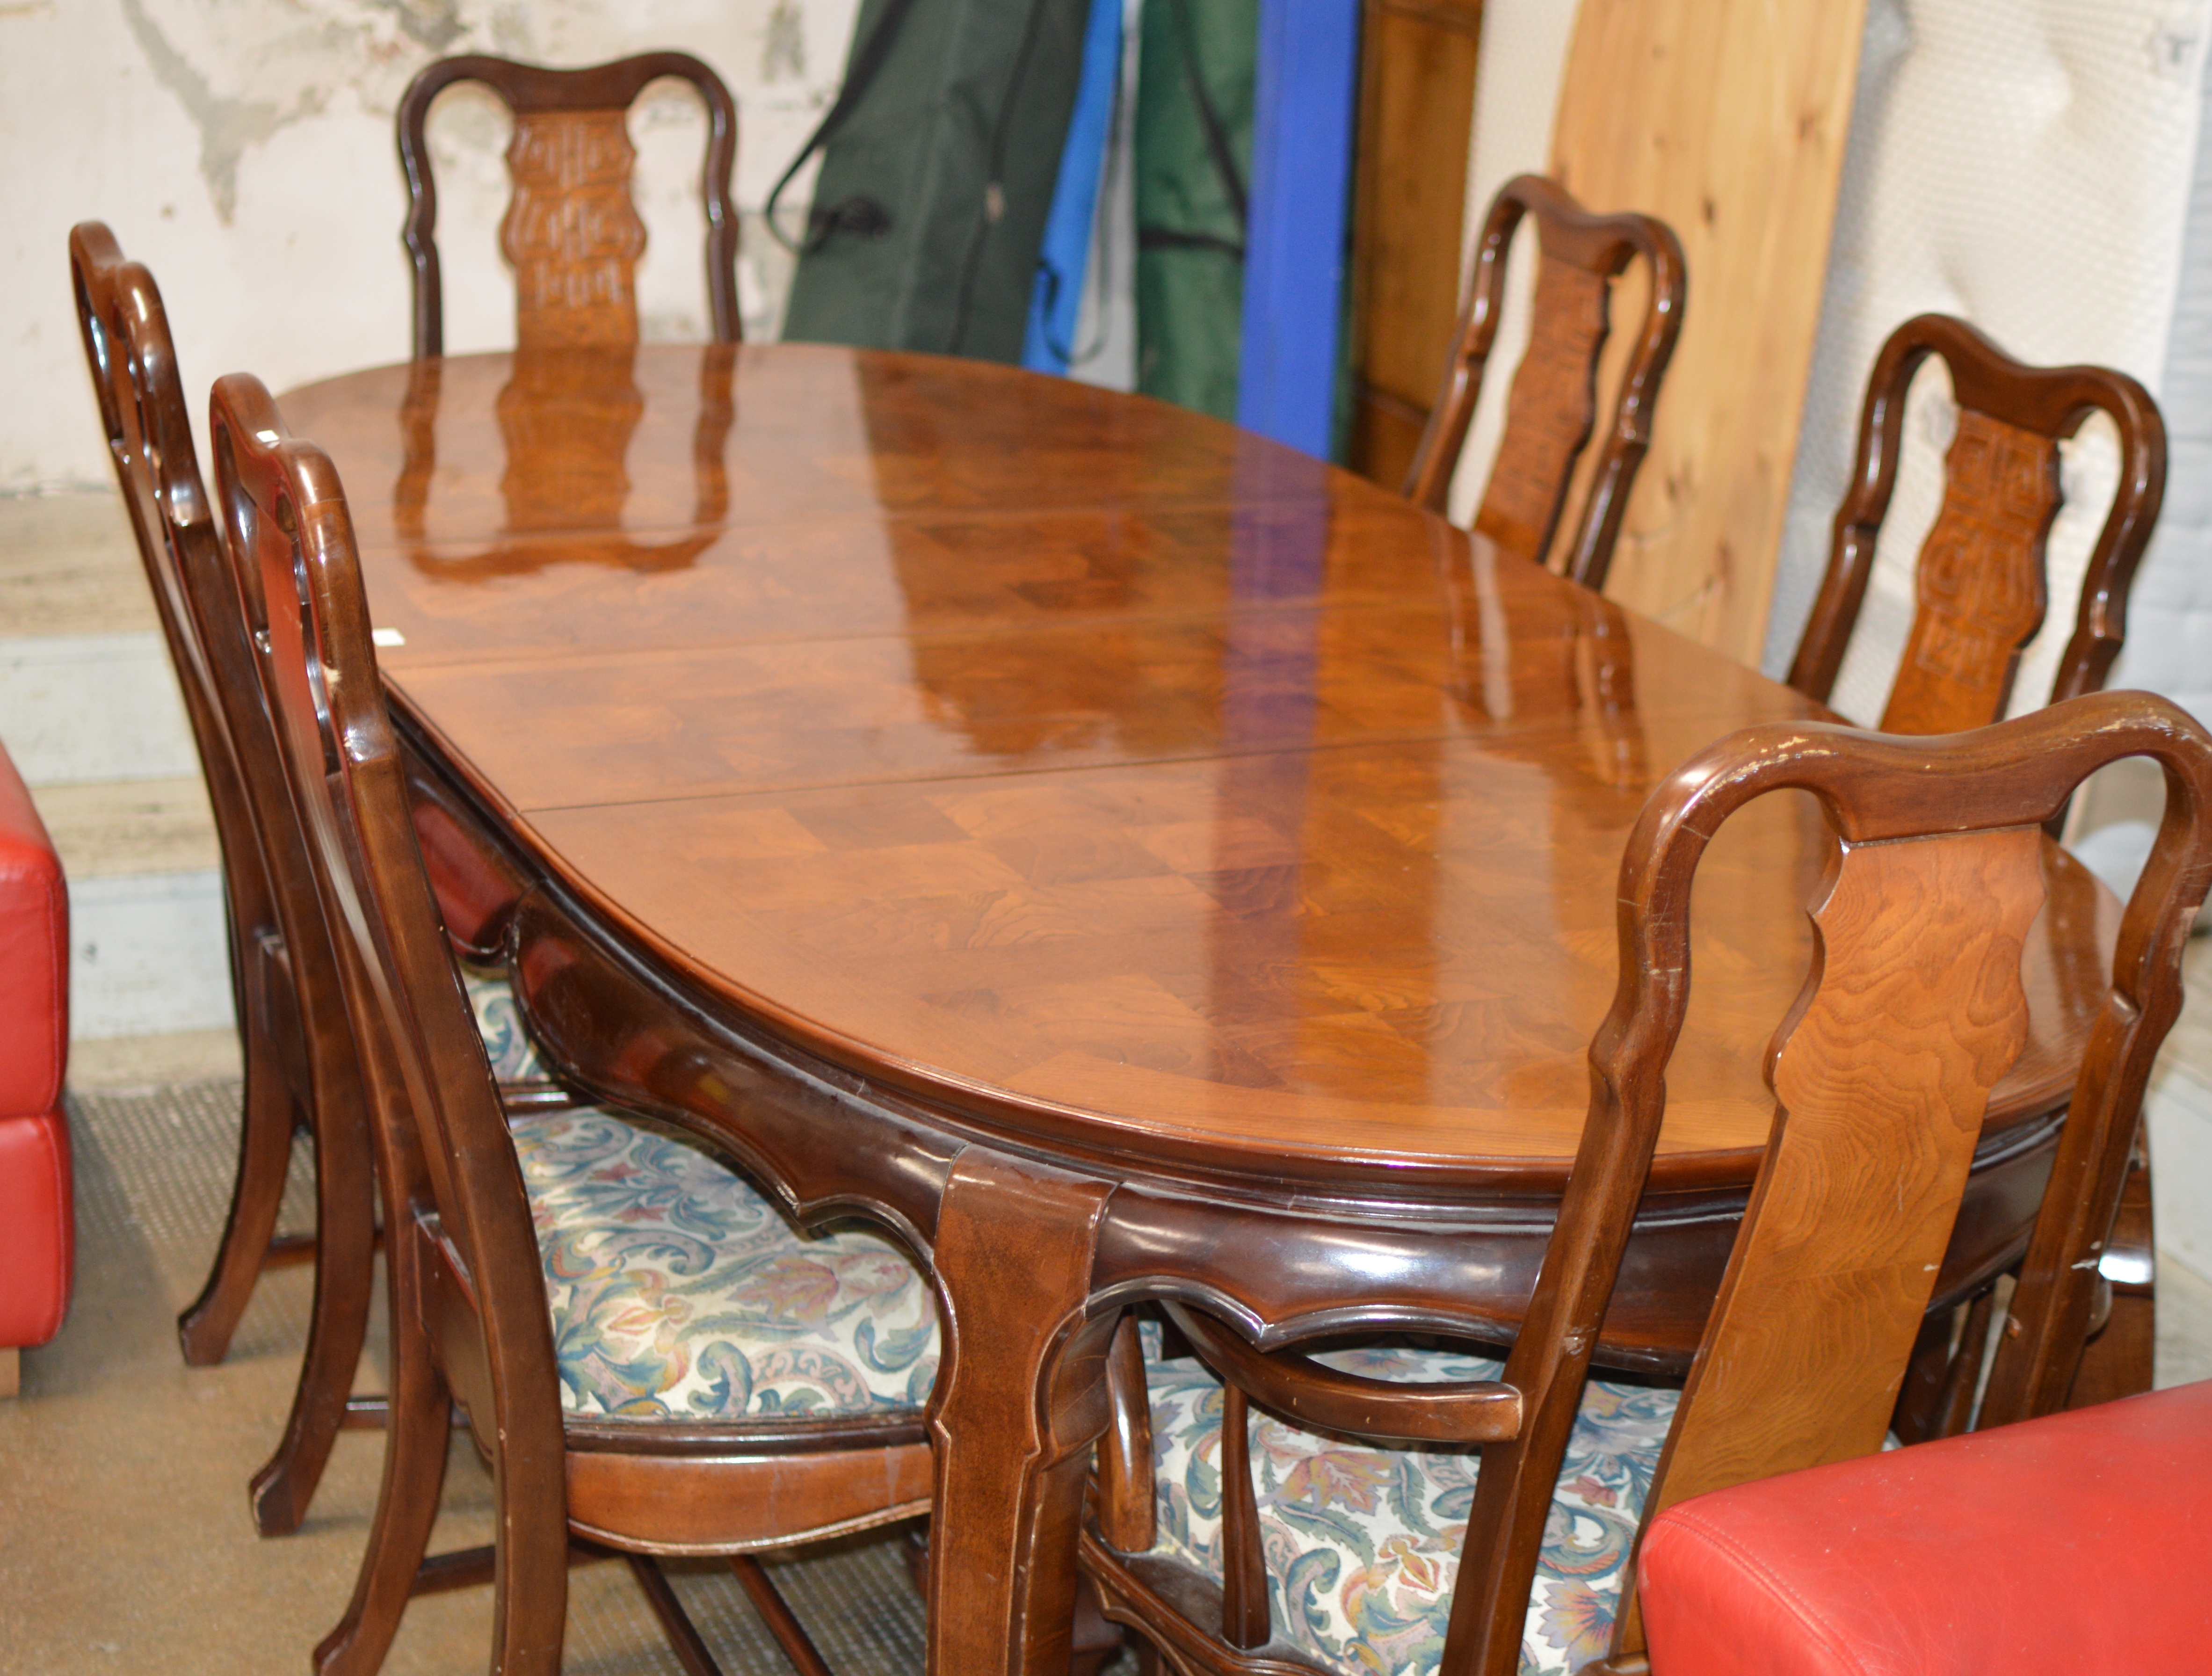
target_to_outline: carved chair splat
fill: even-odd
[[[411,199],[403,236],[414,273],[413,355],[419,359],[443,355],[441,269],[435,239],[437,200],[425,130],[429,107],[442,90],[464,80],[485,85],[507,103],[515,119],[507,160],[514,192],[501,228],[501,250],[516,271],[518,343],[524,347],[624,347],[639,341],[635,270],[647,239],[629,191],[634,152],[625,124],[629,108],[649,82],[666,77],[686,81],[699,93],[709,121],[702,185],[708,296],[712,340],[733,344],[742,337],[735,273],[738,228],[730,189],[737,145],[736,107],[725,83],[709,66],[688,53],[659,51],[583,69],[552,69],[481,54],[438,60],[416,75],[398,106],[396,138]]]
[[[2161,508],[2166,461],[2165,429],[2155,402],[2133,377],[2099,367],[2034,367],[2014,360],[1966,322],[1931,313],[1906,321],[1886,341],[1868,380],[1851,486],[1834,517],[1830,561],[1788,676],[1789,685],[1824,703],[1830,699],[1872,575],[1877,541],[1896,488],[1907,398],[1914,376],[1932,355],[1948,370],[1958,409],[1958,427],[1948,453],[1943,506],[1921,548],[1916,571],[1917,605],[1902,663],[1879,726],[1883,732],[1919,734],[1957,732],[1996,720],[2006,712],[2021,654],[2043,623],[2046,605],[2045,540],[2060,504],[2057,448],[2094,411],[2107,414],[2118,431],[2121,466],[2117,490],[2084,575],[2075,630],[2062,656],[2050,696],[2052,702],[2101,689],[2123,645],[2128,592]]]
[[[1478,246],[1467,301],[1443,380],[1402,491],[1418,505],[1442,513],[1472,421],[1504,303],[1508,252],[1524,216],[1536,219],[1539,250],[1529,343],[1508,392],[1504,433],[1473,527],[1508,550],[1540,562],[1547,560],[1579,462],[1595,429],[1599,361],[1608,336],[1612,286],[1639,256],[1650,271],[1650,295],[1638,337],[1631,349],[1574,535],[1559,557],[1563,574],[1594,589],[1603,586],[1635,477],[1649,447],[1653,407],[1680,330],[1686,301],[1686,267],[1679,240],[1666,223],[1641,214],[1593,215],[1547,178],[1524,174],[1505,183],[1491,203]]]
[[[217,484],[240,593],[261,647],[256,675],[276,722],[325,920],[334,929],[341,992],[365,1075],[383,1193],[395,1381],[383,1490],[351,1606],[316,1655],[319,1670],[366,1674],[378,1668],[422,1576],[447,1456],[447,1412],[457,1404],[493,1469],[496,1502],[495,1668],[514,1673],[558,1670],[571,1535],[625,1554],[681,1649],[704,1654],[650,1560],[670,1552],[726,1556],[801,1676],[821,1676],[821,1659],[753,1555],[910,1518],[927,1510],[933,1469],[921,1406],[872,1406],[817,1416],[754,1412],[748,1375],[740,1415],[566,1412],[562,1391],[583,1375],[556,1356],[548,1287],[523,1166],[456,975],[419,846],[398,740],[385,703],[344,495],[326,454],[290,437],[259,382],[235,374],[217,383],[210,416]]]
[[[2126,911],[2112,970],[2112,996],[2084,1049],[2065,1130],[1996,1351],[1984,1415],[1991,1422],[2049,1412],[2064,1403],[2097,1294],[2094,1268],[2114,1220],[2143,1089],[2159,1045],[2179,1010],[2181,950],[2212,878],[2212,736],[2165,700],[2126,692],[2089,695],[1974,732],[1911,744],[1825,723],[1755,726],[1704,750],[1653,792],[1626,848],[1619,887],[1620,987],[1590,1048],[1590,1107],[1572,1173],[1520,1334],[1494,1380],[1375,1379],[1317,1361],[1297,1345],[1261,1351],[1235,1327],[1182,1301],[1162,1306],[1202,1363],[1227,1388],[1220,1446],[1221,1563],[1212,1576],[1138,1543],[1152,1536],[1151,1476],[1126,1424],[1111,1433],[1082,1556],[1113,1618],[1135,1627],[1176,1670],[1274,1676],[1326,1667],[1270,1618],[1260,1509],[1239,1425],[1249,1406],[1302,1427],[1401,1447],[1474,1446],[1481,1454],[1451,1600],[1443,1667],[1479,1676],[1510,1676],[1522,1667],[1524,1625],[1566,1453],[1665,1113],[1665,1070],[1688,1006],[1691,884],[1706,843],[1733,813],[1771,791],[1808,791],[1824,806],[1838,841],[1815,907],[1816,956],[1766,1054],[1775,1126],[1704,1334],[1632,1523],[1700,1491],[1878,1450],[1936,1283],[1991,1090],[2028,1039],[2021,950],[2044,902],[2043,824],[2090,772],[2124,756],[2149,756],[2165,768],[2168,807],[2153,859]],[[1627,1555],[1609,1657],[1591,1668],[1625,1676],[1645,1667]],[[1136,1351],[1118,1344],[1109,1371],[1117,1390],[1143,1378]]]

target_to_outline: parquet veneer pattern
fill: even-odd
[[[1584,1111],[1584,1051],[1614,976],[1610,881],[1623,838],[1655,776],[1735,725],[1820,713],[1804,699],[1317,462],[1170,409],[997,368],[836,349],[729,349],[727,385],[702,375],[701,350],[646,347],[604,386],[611,410],[639,398],[624,498],[550,496],[538,528],[499,537],[503,552],[549,558],[488,576],[438,562],[514,521],[484,490],[514,469],[515,390],[560,390],[561,412],[596,425],[582,383],[491,355],[444,362],[434,448],[455,471],[407,474],[389,414],[407,399],[404,374],[360,373],[286,399],[292,428],[323,438],[349,478],[377,618],[405,635],[380,659],[400,697],[544,857],[608,914],[841,1059],[891,1061],[1040,1114],[1076,1112],[1119,1132],[1374,1162],[1565,1159]],[[1662,1160],[1758,1145],[1771,1110],[1757,1076],[1760,1049],[1810,945],[1802,908],[1827,841],[1816,820],[1777,799],[1724,834],[1700,884],[1698,1008],[1675,1061]],[[2052,901],[2026,960],[2036,1035],[1996,1100],[2002,1123],[2063,1098],[2065,1056],[2096,996],[2063,981],[2085,923],[2109,947],[2113,907],[2052,853]],[[712,464],[730,485],[724,515],[698,523],[700,404],[726,398],[732,417]],[[701,539],[683,566],[656,568],[637,537]]]

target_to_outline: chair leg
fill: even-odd
[[[723,1676],[720,1667],[657,1563],[651,1556],[633,1553],[623,1555],[669,1642],[678,1661],[688,1676]]]
[[[2148,1392],[2153,1386],[2156,1343],[2155,1296],[2148,1290],[2139,1294],[2123,1294],[2115,1290],[2106,1327],[2085,1346],[2082,1360],[2069,1392],[2066,1407],[2081,1408]]]
[[[273,1456],[252,1481],[250,1499],[257,1529],[264,1536],[289,1534],[300,1527],[327,1461],[336,1435],[349,1421],[349,1399],[364,1346],[373,1288],[375,1188],[366,1116],[356,1097],[334,1094],[324,1101],[317,1140],[317,1249],[314,1296],[309,1336],[285,1432]]]
[[[210,1275],[198,1296],[179,1317],[178,1328],[184,1359],[189,1366],[213,1365],[222,1361],[270,1248],[287,1177],[299,1105],[293,1082],[270,1025],[264,982],[258,981],[241,986],[246,1014],[242,1029],[245,1083],[238,1166],[228,1217]]]
[[[1096,1676],[1117,1659],[1127,1638],[1122,1627],[1106,1618],[1095,1585],[1087,1574],[1079,1572],[1070,1660],[1070,1676]]]
[[[2151,1168],[2146,1130],[2140,1128],[2108,1246],[2108,1273],[2114,1273],[2110,1315],[2103,1330],[2087,1343],[2067,1399],[2068,1408],[2078,1408],[2150,1391],[2154,1381],[2156,1333],[2155,1264]]]
[[[830,1676],[830,1669],[803,1626],[761,1564],[750,1555],[731,1556],[730,1564],[742,1587],[799,1676]]]
[[[385,1659],[416,1583],[439,1508],[450,1436],[451,1396],[433,1363],[416,1303],[419,1284],[412,1241],[395,1238],[389,1255],[392,1378],[384,1472],[379,1502],[351,1600],[341,1622],[315,1649],[313,1664],[320,1676],[375,1676]]]
[[[520,1441],[502,1415],[502,1460],[495,1477],[495,1533],[499,1550],[498,1573],[494,1583],[492,1676],[559,1676],[566,1626],[570,1538],[567,1524],[562,1434],[556,1410],[552,1418],[550,1448],[543,1440],[534,1447]]]

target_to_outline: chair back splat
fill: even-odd
[[[1139,1537],[1121,1463],[1083,1552],[1112,1613],[1168,1644],[1267,1650],[1236,1668],[1297,1668],[1271,1621],[1254,1480],[1234,1429],[1247,1400],[1304,1426],[1404,1447],[1480,1446],[1442,1667],[1479,1676],[1516,1676],[1540,1559],[1568,1537],[1553,1535],[1571,1437],[1589,1421],[1590,1366],[1666,1113],[1665,1072],[1689,1003],[1691,885],[1708,841],[1744,805],[1773,791],[1808,792],[1823,806],[1838,841],[1812,913],[1817,954],[1766,1053],[1774,1126],[1690,1373],[1635,1494],[1613,1506],[1634,1525],[1692,1494],[1879,1450],[1932,1296],[1994,1086],[2020,1056],[2030,1033],[2021,955],[2054,862],[2043,825],[2089,773],[2122,756],[2148,756],[2164,768],[2168,805],[2156,847],[2119,929],[2109,1002],[2093,1026],[1989,1386],[1984,1418],[1994,1424],[2061,1407],[2078,1363],[2150,1065],[2179,1007],[2181,948],[2212,879],[2212,736],[2171,703],[2142,693],[2085,695],[2014,721],[1939,739],[1899,739],[1814,722],[1748,728],[1700,752],[1653,792],[1626,845],[1619,880],[1620,979],[1612,1008],[1592,1042],[1589,1113],[1537,1284],[1510,1356],[1493,1380],[1374,1379],[1293,1348],[1261,1351],[1237,1328],[1179,1301],[1163,1307],[1201,1360],[1243,1396],[1223,1424],[1218,1630],[1196,1625],[1179,1609],[1204,1598],[1109,1546],[1101,1530]],[[1608,1667],[1623,1676],[1641,1667],[1642,1637],[1632,1587],[1623,1576]]]
[[[1896,488],[1908,391],[1917,373],[1932,355],[1948,367],[1958,409],[1957,428],[1947,456],[1944,501],[1917,559],[1915,617],[1880,726],[1885,732],[1928,735],[1980,726],[2006,714],[2021,653],[2042,626],[2046,609],[2045,543],[2061,501],[2057,447],[2094,411],[2109,415],[2118,432],[2121,469],[2114,498],[2084,574],[2074,632],[2059,661],[2050,698],[2052,702],[2101,689],[2123,645],[2127,594],[2161,507],[2166,464],[2166,433],[2156,403],[2134,378],[2108,368],[2084,366],[2044,368],[2017,362],[1966,322],[1932,313],[1905,321],[1885,343],[1868,381],[1851,485],[1835,516],[1829,562],[1789,673],[1789,685],[1822,703],[1829,701],[1866,595],[1881,529]]]
[[[634,153],[626,126],[627,110],[647,84],[661,78],[682,79],[695,87],[706,109],[709,126],[702,184],[708,308],[713,341],[735,343],[742,337],[735,273],[738,228],[730,189],[738,141],[734,101],[720,76],[699,58],[678,52],[656,52],[585,69],[556,70],[485,55],[466,55],[433,62],[414,78],[398,106],[396,138],[411,199],[403,236],[414,270],[413,355],[418,359],[443,355],[441,269],[435,239],[437,202],[425,131],[429,107],[443,89],[464,80],[483,84],[501,98],[514,114],[514,130],[507,158],[514,192],[501,228],[501,250],[516,271],[518,343],[522,347],[622,347],[639,341],[635,270],[647,237],[629,191]]]
[[[1468,295],[1443,383],[1402,491],[1418,505],[1442,513],[1474,412],[1504,301],[1508,252],[1523,216],[1537,221],[1539,254],[1528,345],[1508,392],[1504,431],[1474,527],[1505,548],[1540,563],[1547,560],[1576,471],[1595,423],[1597,366],[1608,335],[1612,284],[1641,256],[1650,273],[1650,295],[1638,337],[1631,351],[1575,532],[1555,568],[1590,588],[1602,588],[1635,476],[1649,447],[1653,408],[1681,325],[1687,282],[1680,240],[1664,222],[1643,214],[1592,215],[1547,178],[1524,174],[1508,181],[1492,201],[1476,252]]]

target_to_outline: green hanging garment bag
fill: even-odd
[[[779,226],[775,200],[808,155],[824,153],[783,325],[785,339],[924,350],[1015,362],[1020,359],[1039,253],[1079,82],[1089,0],[863,0],[841,94],[769,199],[770,226]]]
[[[1145,0],[1134,135],[1138,387],[1148,394],[1230,421],[1237,414],[1249,180],[1253,148],[1258,0]]]

